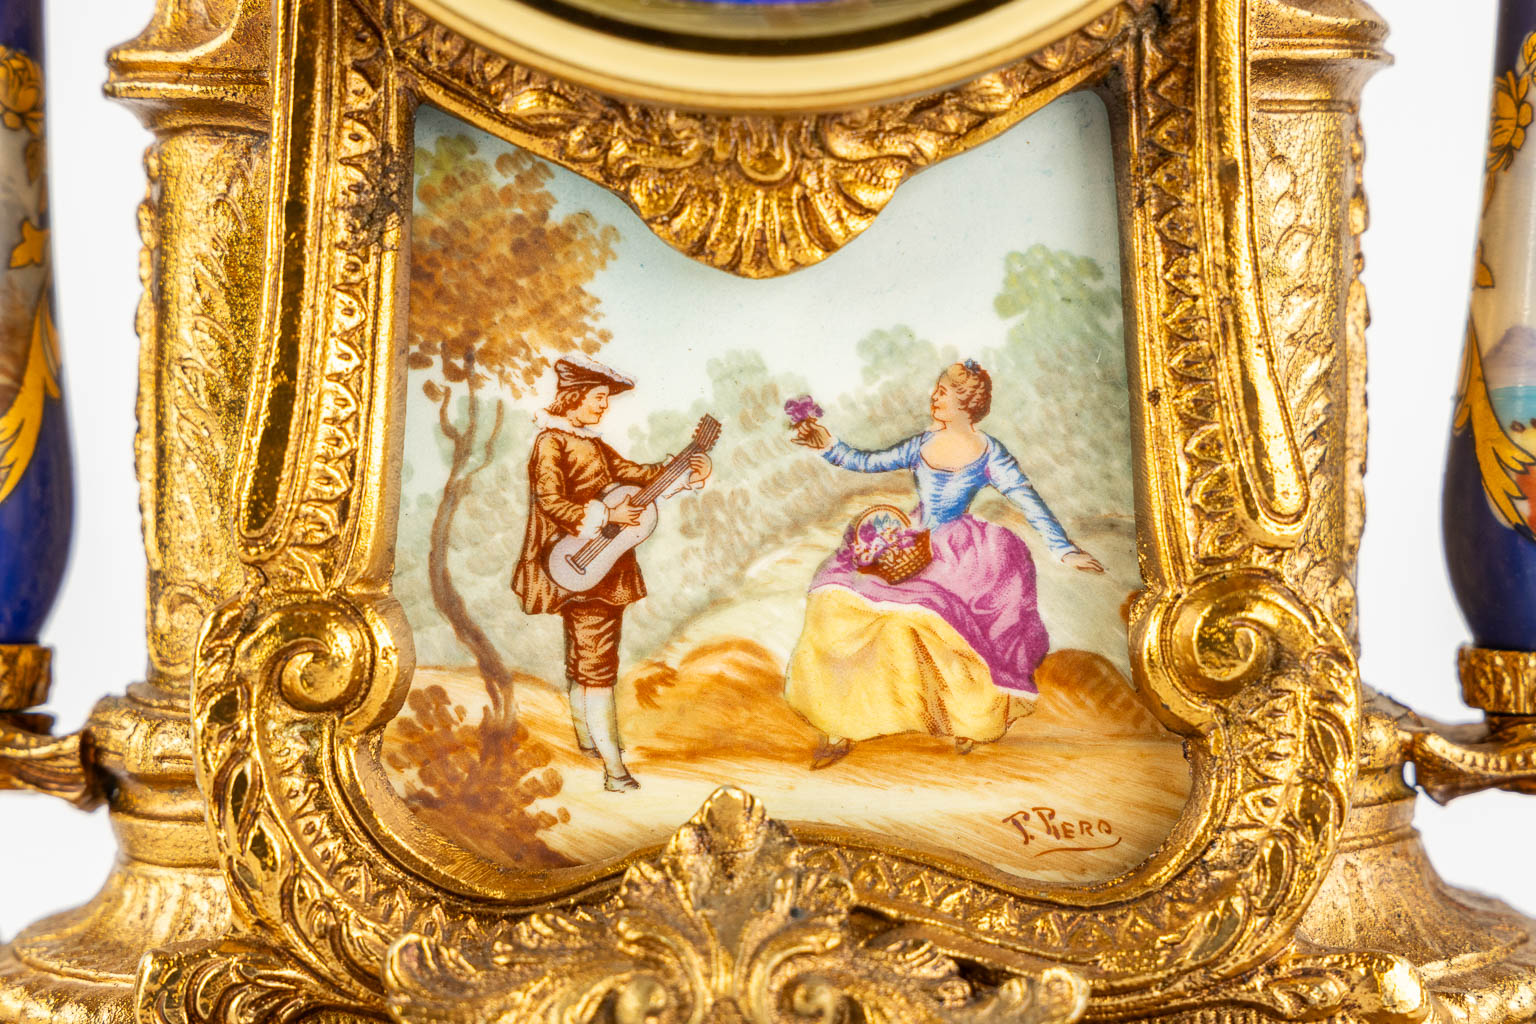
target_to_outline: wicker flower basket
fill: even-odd
[[[910,518],[899,508],[889,505],[876,505],[864,511],[851,525],[850,534],[855,566],[859,572],[876,576],[890,584],[897,584],[916,575],[929,565],[932,559],[930,535],[927,530],[913,528]]]

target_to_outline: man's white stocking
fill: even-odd
[[[630,774],[622,759],[622,748],[620,744],[614,688],[610,687],[584,687],[587,722],[593,743],[601,756],[607,776],[612,779],[626,778]]]
[[[573,726],[579,747],[585,752],[594,749],[593,739],[588,725],[584,694],[585,688],[572,681],[568,681],[567,686],[568,699],[570,704]]]

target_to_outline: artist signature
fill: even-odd
[[[1016,829],[1024,846],[1033,848],[1032,856],[1038,857],[1060,852],[1087,852],[1108,849],[1118,845],[1123,837],[1116,833],[1110,822],[1102,818],[1093,819],[1059,814],[1056,809],[1048,806],[1037,806],[1024,810],[1020,810],[1001,820]]]

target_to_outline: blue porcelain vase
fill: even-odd
[[[66,562],[72,517],[71,464],[52,302],[43,100],[41,0],[0,0],[0,258],[0,490],[0,644],[33,644],[56,596]]]
[[[1536,651],[1536,145],[1530,142],[1536,79],[1536,0],[1502,0],[1477,263],[1443,495],[1443,533],[1453,586],[1477,647],[1514,651]]]

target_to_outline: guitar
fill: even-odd
[[[719,438],[721,426],[712,416],[705,415],[700,421],[688,446],[669,460],[657,478],[643,488],[635,485],[615,484],[603,491],[599,498],[610,509],[627,501],[643,510],[639,522],[628,527],[610,523],[604,526],[594,538],[564,537],[554,545],[548,558],[547,568],[553,581],[567,591],[581,593],[591,589],[605,578],[620,557],[646,540],[656,529],[659,519],[656,503],[677,480],[690,471],[689,460],[694,455],[707,453]]]

